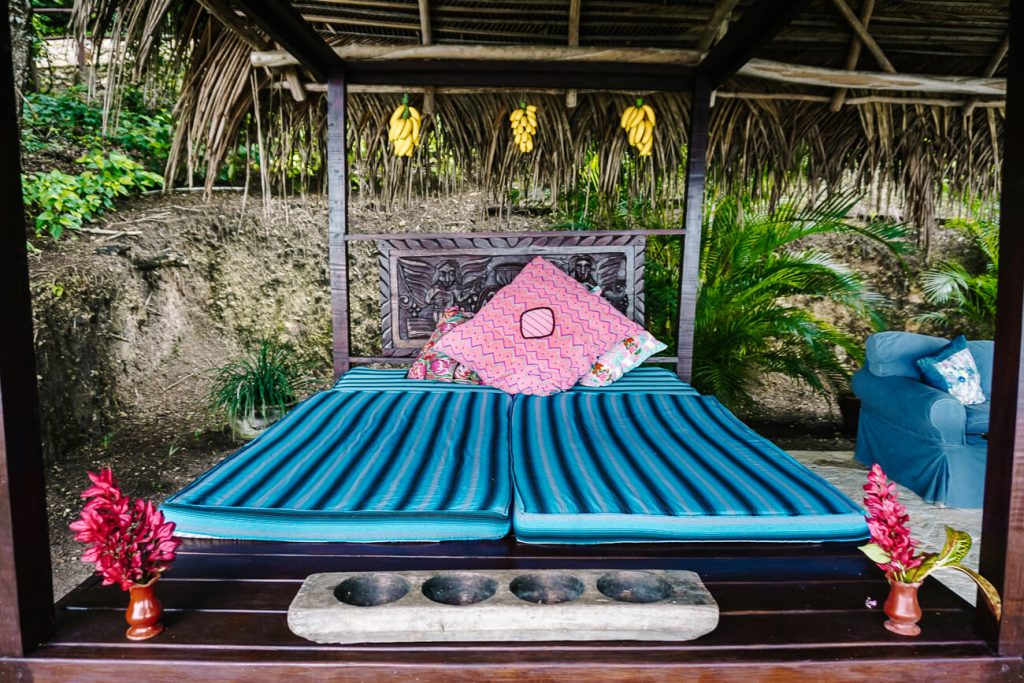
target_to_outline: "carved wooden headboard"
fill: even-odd
[[[646,232],[594,232],[496,233],[466,233],[447,235],[397,235],[378,238],[382,331],[382,356],[397,360],[415,357],[434,329],[440,313],[448,306],[455,305],[475,312],[516,275],[535,256],[544,256],[587,286],[600,287],[603,296],[631,319],[644,324],[644,259]]]

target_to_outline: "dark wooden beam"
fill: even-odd
[[[447,59],[425,60],[382,59],[376,60],[349,61],[345,63],[346,78],[349,85],[383,85],[461,87],[569,88],[638,91],[667,91],[690,90],[693,68],[687,66],[656,64],[626,64],[610,62],[544,62],[511,60],[498,62],[468,59],[464,60]]]
[[[38,421],[36,373],[26,245],[25,217],[20,179],[20,147],[9,21],[3,20],[0,29],[0,164],[0,197],[6,218],[0,223],[0,352],[0,657],[22,657],[44,639],[53,628],[54,615],[42,453]],[[9,1],[0,0],[0,16],[9,17]]]
[[[327,100],[327,117],[328,129],[327,148],[329,219],[328,227],[329,267],[332,319],[333,347],[333,366],[335,379],[349,369],[349,308],[347,262],[347,223],[348,173],[346,139],[346,83],[344,75],[340,72],[328,81]]]
[[[325,81],[341,70],[344,64],[327,43],[295,8],[289,0],[276,0],[268,2],[262,2],[258,0],[234,0],[235,4],[262,30],[283,48],[297,58],[316,80]]]
[[[677,375],[688,383],[692,378],[696,304],[698,295],[700,250],[701,240],[712,90],[711,82],[705,78],[698,76],[692,91],[690,125],[687,146],[685,213],[685,229],[680,280],[680,296],[678,312]]]
[[[769,42],[790,23],[808,3],[808,0],[757,0],[757,2],[744,12],[743,16],[711,50],[701,62],[700,69],[710,83],[714,90],[733,75],[747,62],[756,55],[759,49]]]
[[[980,570],[1000,590],[1003,600],[1003,618],[997,627],[982,609],[977,610],[1001,654],[1024,655],[1024,375],[1020,372],[1023,361],[1021,340],[1024,321],[1024,221],[1024,136],[1018,133],[1024,126],[1024,3],[1010,3],[1009,58],[1002,180],[999,247],[1000,253],[993,379]]]

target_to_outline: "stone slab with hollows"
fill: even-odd
[[[695,572],[675,570],[627,571],[604,570],[483,570],[444,572],[433,571],[337,573],[313,574],[306,579],[288,610],[288,626],[295,634],[318,643],[517,641],[630,640],[669,641],[692,640],[717,628],[720,608]]]

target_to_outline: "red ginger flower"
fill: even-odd
[[[868,513],[867,522],[872,539],[890,558],[887,563],[876,563],[891,578],[901,581],[906,580],[906,572],[921,565],[923,559],[917,552],[918,541],[912,538],[908,527],[909,517],[904,506],[898,502],[898,496],[895,483],[889,481],[879,465],[875,463],[868,476],[868,483],[863,487],[866,492],[864,500]]]
[[[151,502],[140,499],[133,501],[122,493],[112,472],[108,467],[97,474],[87,473],[92,484],[81,496],[88,499],[78,520],[69,526],[76,533],[75,539],[89,545],[82,555],[82,561],[93,564],[102,576],[104,585],[118,584],[125,591],[133,585],[148,583],[159,576],[174,561],[180,541],[173,537],[174,523],[165,521],[163,515]]]

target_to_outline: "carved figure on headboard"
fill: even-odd
[[[438,263],[435,267],[431,285],[424,295],[425,303],[434,307],[434,318],[436,323],[441,312],[451,306],[459,304],[460,292],[463,282],[463,276],[460,264],[452,259],[447,259]]]
[[[573,256],[570,261],[570,274],[576,280],[589,288],[600,286],[595,274],[595,264],[593,256],[583,254],[581,255]]]

